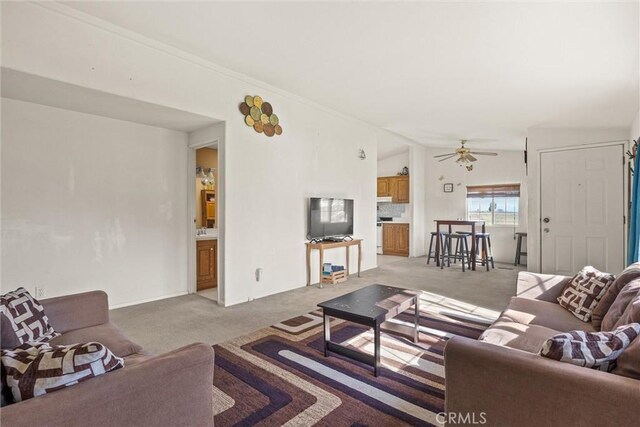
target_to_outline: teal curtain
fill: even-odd
[[[640,150],[637,151],[634,161],[633,178],[632,182],[631,199],[630,225],[628,243],[628,252],[627,265],[640,261],[640,206],[639,208],[640,196],[639,180],[640,174]]]

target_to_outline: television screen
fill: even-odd
[[[308,238],[319,238],[335,236],[349,236],[353,234],[353,200],[349,199],[319,198],[310,198],[308,229]]]

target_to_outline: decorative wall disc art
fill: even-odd
[[[249,95],[244,98],[244,102],[239,105],[240,112],[245,116],[245,124],[253,128],[256,132],[265,134],[266,136],[271,137],[275,135],[281,135],[283,131],[277,115],[273,112],[273,108],[271,104],[263,101],[263,99],[259,96],[251,96]]]

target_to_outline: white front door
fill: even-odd
[[[598,269],[616,274],[624,269],[624,216],[623,145],[608,146],[541,153],[541,241],[542,273],[573,275],[586,265],[592,265]]]

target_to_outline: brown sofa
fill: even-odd
[[[556,300],[570,277],[521,272],[518,277],[517,294],[500,316],[478,341],[457,336],[448,342],[445,349],[446,411],[457,420],[465,420],[465,414],[475,414],[475,420],[486,418],[486,425],[519,427],[549,425],[568,426],[634,426],[640,424],[640,379],[585,368],[545,358],[536,354],[545,340],[558,333],[574,330],[596,330],[593,324],[583,322],[558,305]]]
[[[0,420],[3,427],[24,426],[204,426],[213,425],[212,388],[214,365],[214,353],[211,346],[204,344],[193,344],[159,356],[151,356],[143,352],[141,347],[129,340],[109,319],[107,294],[100,291],[79,294],[49,299],[41,301],[52,327],[63,335],[51,340],[51,344],[68,344],[93,341],[101,342],[116,355],[125,359],[125,367],[55,392],[16,403],[11,403],[0,409]],[[15,340],[3,321],[1,342],[2,348],[15,348]]]

